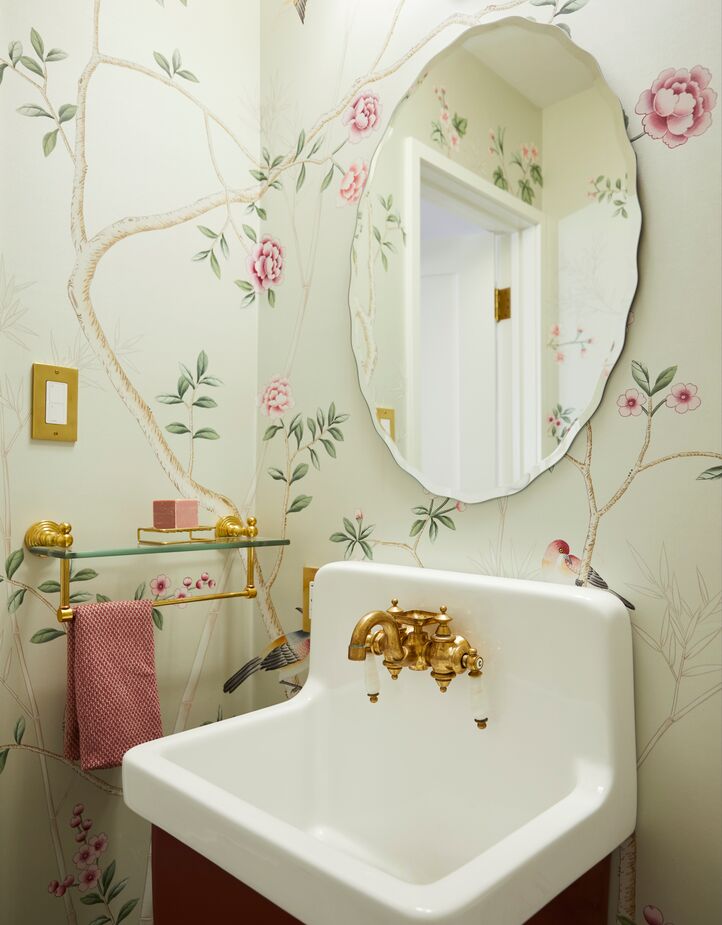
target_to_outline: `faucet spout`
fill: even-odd
[[[366,656],[366,644],[369,633],[378,626],[383,628],[386,642],[384,649],[384,655],[398,661],[404,660],[404,652],[398,625],[394,617],[386,611],[372,611],[360,619],[355,626],[353,631],[348,649],[348,659],[354,661],[363,661]]]

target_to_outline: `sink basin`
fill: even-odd
[[[132,809],[197,851],[308,925],[387,925],[422,922],[450,925],[519,925],[628,837],[635,825],[636,782],[630,621],[624,607],[608,592],[497,578],[363,563],[334,563],[319,570],[314,588],[312,653],[308,682],[290,702],[138,746],[127,753],[123,765],[124,798]],[[429,674],[404,670],[394,683],[382,668],[380,701],[371,705],[365,693],[363,664],[346,660],[353,624],[367,611],[386,608],[394,596],[402,607],[435,610],[445,603],[455,626],[484,655],[489,727],[477,730],[470,710],[469,677],[459,676],[442,697]]]

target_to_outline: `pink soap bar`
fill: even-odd
[[[191,528],[198,526],[198,501],[189,499],[173,499],[169,500],[153,500],[153,526],[158,529]]]

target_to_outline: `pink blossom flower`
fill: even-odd
[[[532,144],[530,151],[532,160],[535,161],[537,160],[539,156],[539,152],[536,146]]]
[[[97,866],[93,866],[87,868],[80,873],[78,887],[80,892],[85,892],[89,889],[95,887],[100,877],[101,871]]]
[[[200,577],[203,582],[208,582],[209,578],[209,573],[205,572],[203,572]]]
[[[495,149],[493,147],[489,147],[488,150],[489,154],[493,157],[496,153]]]
[[[284,257],[283,248],[277,240],[268,235],[264,235],[260,241],[255,245],[248,259],[248,265],[251,277],[251,283],[257,292],[266,291],[274,285],[278,285],[282,282]]]
[[[455,504],[455,509],[456,507],[457,512],[461,513],[465,510],[466,506],[463,502],[457,500]]]
[[[259,398],[259,405],[263,414],[269,417],[279,417],[294,407],[294,403],[289,380],[280,376],[274,376],[270,381]]]
[[[94,863],[97,857],[96,851],[89,844],[85,844],[73,857],[73,861],[76,866],[80,868],[87,868],[95,866]]]
[[[199,578],[195,583],[196,590],[197,589],[202,589],[203,585],[203,581]]]
[[[565,355],[563,351],[557,350],[554,356],[554,361],[558,364],[562,364],[565,360]]]
[[[84,831],[87,832],[92,828],[92,823],[93,825],[92,819],[87,819],[82,822],[81,826]]]
[[[647,925],[664,925],[664,915],[658,908],[650,905],[646,905],[643,910],[643,915]]]
[[[460,142],[460,137],[458,133],[454,131],[450,135],[450,144],[452,149],[458,149]]]
[[[75,874],[67,874],[62,883],[62,885],[67,888],[68,887],[74,885],[75,881]]]
[[[342,120],[344,125],[349,125],[349,139],[353,144],[360,141],[372,132],[380,128],[381,104],[379,97],[376,93],[369,91],[358,94],[345,113]]]
[[[216,581],[212,578],[208,580],[208,586],[211,590],[212,589],[216,586]]]
[[[74,806],[73,811],[73,815],[76,816],[82,815],[85,809],[85,804],[79,803]]]
[[[75,835],[75,841],[78,843],[84,843],[86,839],[86,833],[82,831],[79,832],[79,833]]]
[[[54,895],[59,898],[63,897],[66,891],[66,888],[64,884],[59,884],[54,891]]]
[[[530,150],[528,146],[526,145],[522,145],[522,156],[525,160],[529,158]]]
[[[355,163],[351,164],[341,180],[339,188],[339,195],[343,203],[352,204],[358,202],[367,182],[368,176],[368,168],[366,162]]]
[[[51,880],[48,885],[48,892],[52,894],[57,889],[59,885],[59,881],[55,880]]]
[[[556,337],[560,336],[560,326],[557,324],[555,324],[551,326],[550,330],[550,334],[552,337]]]
[[[169,588],[171,583],[170,578],[166,575],[162,574],[151,580],[150,584],[151,590],[155,596],[159,596],[165,592]]]
[[[360,522],[364,517],[363,511],[361,509],[357,509],[355,512],[354,516],[356,521]]]
[[[450,121],[450,115],[448,109],[444,108],[441,113],[440,118],[443,123],[448,124]]]
[[[489,138],[492,142],[495,141],[496,137],[494,130],[490,129],[489,132]]]
[[[108,837],[105,833],[101,833],[90,837],[88,843],[96,853],[98,855],[104,853],[108,845]]]
[[[185,588],[189,588],[193,585],[193,580],[190,576],[186,576],[183,580],[183,584]]]
[[[70,827],[75,828],[80,827],[82,820],[79,814],[75,814],[71,819],[69,823]]]
[[[695,410],[701,405],[701,399],[697,396],[698,387],[691,383],[679,383],[671,387],[671,392],[667,397],[665,403],[667,407],[674,408],[677,413],[684,413]]]
[[[554,423],[555,419],[553,415],[549,415],[547,418],[547,423],[550,424]]]
[[[619,414],[624,417],[633,416],[638,416],[642,411],[642,406],[640,392],[636,389],[632,388],[626,390],[623,394],[618,397],[617,402]]]
[[[582,357],[586,356],[587,352],[587,348],[583,346],[582,346],[580,352],[580,354]]]
[[[706,132],[712,123],[711,111],[716,105],[717,93],[709,87],[712,74],[705,67],[697,66],[690,70],[669,68],[662,71],[649,89],[641,93],[634,112],[643,116],[642,123],[645,132],[654,139],[662,140],[670,149],[685,144],[689,138]]]
[[[562,423],[561,419],[558,419],[554,422],[556,427],[561,427]]]

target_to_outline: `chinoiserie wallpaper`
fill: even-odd
[[[720,916],[720,529],[720,269],[719,5],[708,1],[512,0],[485,5],[477,0],[79,0],[75,4],[0,1],[0,210],[0,526],[4,546],[0,635],[0,885],[3,921],[94,924],[151,922],[148,826],[123,807],[119,771],[82,773],[61,757],[66,643],[55,619],[57,572],[21,552],[29,523],[47,517],[72,522],[78,548],[126,545],[158,496],[198,497],[212,518],[233,511],[256,514],[263,534],[290,537],[290,548],[260,555],[258,604],[198,605],[156,612],[156,650],[164,728],[169,733],[288,697],[301,679],[308,645],[300,630],[301,571],[342,556],[567,582],[592,567],[633,605],[639,792],[638,830],[620,851],[610,919],[640,925],[712,925]],[[595,57],[624,107],[637,158],[644,225],[639,257],[640,283],[621,360],[611,373],[601,408],[565,458],[518,496],[473,507],[431,496],[397,467],[371,424],[351,353],[348,296],[356,203],[390,114],[430,58],[465,28],[515,14],[558,26]],[[92,559],[73,573],[74,600],[193,594],[239,581],[239,560],[208,557],[182,562]],[[29,441],[29,368],[34,361],[65,363],[81,370],[80,435],[74,446]],[[434,143],[482,147],[495,170],[498,142],[440,95]],[[223,680],[287,630],[299,659],[281,678],[259,671],[232,694],[222,694]],[[590,177],[588,194],[622,209],[606,192],[606,178]],[[515,152],[534,191],[532,148]],[[572,551],[573,569],[557,570],[555,553]]]

